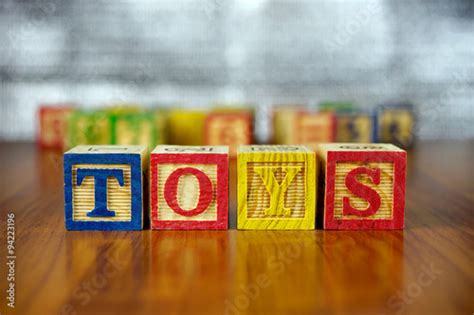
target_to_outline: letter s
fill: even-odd
[[[380,183],[381,172],[379,168],[372,169],[364,167],[359,167],[350,171],[345,178],[345,184],[348,190],[352,192],[353,194],[366,200],[369,204],[368,209],[360,210],[356,209],[351,206],[349,197],[343,197],[343,215],[353,215],[365,217],[370,216],[376,213],[380,207],[381,203],[381,199],[379,193],[370,187],[365,185],[357,180],[357,176],[363,174],[367,174],[374,185],[379,185]]]

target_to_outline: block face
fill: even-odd
[[[335,141],[336,123],[336,118],[334,113],[330,112],[299,112],[296,118],[296,122],[295,126],[296,130],[295,135],[294,144],[305,144],[310,145],[320,143]]]
[[[379,108],[377,112],[378,127],[378,141],[381,142],[391,143],[404,148],[408,148],[413,145],[415,137],[415,132],[416,118],[412,106],[383,106]]]
[[[77,111],[72,114],[69,121],[69,130],[68,143],[69,147],[73,147],[79,145],[105,145],[113,143],[113,124],[111,114],[106,112],[89,112]]]
[[[295,169],[296,174],[284,194],[284,207],[291,209],[287,217],[292,218],[305,218],[305,200],[301,198],[301,193],[305,194],[305,177],[306,171],[304,162],[286,162],[282,163],[268,162],[247,162],[247,187],[248,191],[247,204],[247,219],[258,218],[276,218],[281,217],[276,212],[270,213],[264,211],[271,207],[271,195],[265,184],[264,179],[261,174],[261,169],[266,170],[272,173],[278,183],[282,183],[287,175],[289,169]]]
[[[167,119],[168,138],[169,138],[168,143],[176,145],[202,145],[204,142],[204,126],[206,115],[205,111],[198,111],[179,109],[168,112]]]
[[[373,142],[375,137],[375,120],[373,115],[361,113],[353,113],[349,114],[337,114],[337,128],[336,137],[338,142],[345,142],[366,143]]]
[[[205,128],[205,143],[208,145],[228,145],[230,149],[230,155],[235,157],[238,146],[252,143],[252,114],[245,112],[230,112],[228,113],[210,113],[206,119]]]
[[[138,112],[136,113],[121,113],[113,115],[113,143],[121,145],[145,145],[153,149],[157,144],[164,142],[165,118],[162,114],[150,112]]]
[[[164,163],[158,165],[158,208],[159,210],[157,216],[158,221],[217,221],[217,205],[215,195],[212,187],[217,187],[217,164],[172,164]],[[175,198],[179,207],[174,206],[170,207],[172,196],[167,200],[165,188],[167,184],[170,185],[169,179],[172,174],[177,174],[176,171],[183,175],[178,177]],[[210,193],[211,197],[210,201],[204,200],[203,204],[207,206],[205,211],[201,211],[203,207],[197,209],[202,192]],[[197,178],[200,171],[207,176],[211,185],[210,190],[208,184]],[[190,211],[195,208],[193,215],[188,216],[182,214]],[[198,172],[193,171],[198,170]]]
[[[66,145],[65,140],[68,133],[68,123],[69,117],[73,111],[73,108],[68,106],[41,106],[39,113],[39,123],[38,142],[42,148],[63,149]]]
[[[143,219],[143,184],[144,156],[147,150],[143,147],[95,146],[79,146],[64,154],[65,202],[66,226],[67,230],[137,230],[142,229]]]
[[[406,161],[406,152],[392,145],[382,144],[364,144],[360,145],[342,144],[329,144],[320,146],[321,159],[325,160],[325,196],[324,229],[402,229],[404,224]]]
[[[316,184],[315,153],[303,146],[242,146],[238,152],[238,229],[314,229],[315,221],[315,204]]]
[[[151,207],[152,229],[227,229],[228,225],[228,148],[207,146],[194,147],[184,146],[158,146],[151,154]]]
[[[343,162],[337,162],[335,168],[335,190],[334,219],[341,220],[361,219],[360,215],[344,214],[343,207],[343,202],[344,198],[349,198],[351,206],[357,209],[366,209],[369,205],[368,201],[360,196],[354,195],[345,184],[346,178],[349,172],[355,169],[366,168],[373,170],[380,169],[380,179],[378,185],[374,184],[372,178],[365,172],[358,176],[358,181],[376,191],[380,194],[381,200],[379,208],[375,214],[365,217],[367,219],[380,219],[389,220],[393,218],[393,191],[394,185],[393,181],[394,175],[394,163],[381,163],[377,162],[373,163],[357,162],[358,163],[351,162],[347,163]]]
[[[110,164],[106,165],[88,164],[72,164],[72,182],[73,210],[72,217],[74,221],[96,221],[130,222],[132,217],[131,190],[131,169],[130,165],[124,164]],[[95,206],[95,181],[92,176],[88,176],[83,179],[81,185],[78,185],[78,172],[84,172],[84,170],[117,170],[123,173],[124,185],[120,185],[119,181],[114,177],[107,177],[107,208],[111,209],[115,212],[115,216],[106,219],[99,217],[93,217],[87,216]]]

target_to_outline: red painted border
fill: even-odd
[[[326,177],[324,224],[324,229],[404,229],[405,190],[406,182],[406,152],[394,151],[329,151],[327,156]],[[394,168],[393,217],[391,220],[382,220],[378,219],[370,220],[358,220],[354,219],[348,220],[334,219],[335,187],[335,174],[337,162],[394,162]]]
[[[252,124],[253,116],[250,112],[232,112],[228,113],[222,112],[212,112],[207,115],[205,120],[204,137],[205,144],[210,145],[217,145],[216,143],[212,143],[210,137],[209,131],[209,127],[212,122],[212,120],[217,119],[223,119],[230,120],[233,118],[238,117],[239,119],[244,118],[247,122],[247,126],[246,130],[248,136],[245,143],[241,144],[251,144],[253,141],[253,128]]]
[[[150,187],[151,228],[163,230],[195,230],[228,229],[228,154],[180,153],[156,153],[151,155],[150,162],[150,174],[151,182]],[[217,185],[216,189],[217,221],[200,221],[158,220],[158,165],[163,163],[190,164],[217,164]]]
[[[70,112],[74,110],[74,105],[63,105],[40,105],[39,109],[38,109],[36,117],[37,117],[36,134],[35,136],[38,147],[44,149],[65,149],[65,139],[67,136],[67,130],[65,134],[64,134],[62,139],[56,138],[56,140],[53,144],[49,145],[45,144],[42,138],[43,120],[43,116],[49,112],[56,112],[61,111],[65,113]]]

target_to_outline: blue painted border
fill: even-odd
[[[379,123],[378,114],[377,110],[375,110],[371,113],[369,113],[372,117],[373,128],[372,129],[372,141],[373,143],[377,143],[379,140],[379,133],[378,135],[379,129]]]
[[[64,153],[64,183],[65,205],[65,224],[67,230],[142,230],[143,215],[142,174],[141,158],[140,154],[124,154],[122,153],[100,154]],[[72,164],[129,164],[131,168],[131,222],[101,222],[73,221],[72,188],[73,190],[72,179]]]

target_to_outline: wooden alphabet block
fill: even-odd
[[[306,230],[315,228],[316,168],[316,157],[314,152],[304,146],[276,145],[255,145],[251,146],[241,146],[238,151],[237,159],[238,185],[238,215],[237,219],[238,229],[281,230]]]
[[[111,146],[78,146],[64,154],[65,219],[67,230],[140,230],[143,226],[143,205],[144,173],[147,168],[147,149],[143,146]]]
[[[320,112],[304,110],[294,110],[290,108],[283,108],[274,113],[274,143],[279,144],[293,144],[314,145],[318,143],[331,142],[335,140],[336,132],[336,115],[332,112]]]
[[[319,145],[318,154],[318,159],[321,163],[321,175],[325,177],[324,184],[324,205],[323,228],[328,229],[402,229],[404,225],[406,160],[406,152],[391,144],[364,144],[335,143]]]
[[[230,156],[235,157],[239,145],[251,144],[253,140],[252,129],[252,116],[251,112],[245,111],[237,111],[233,112],[212,112],[207,116],[205,124],[205,145],[225,145],[229,146]]]
[[[297,122],[295,126],[297,132],[297,136],[295,142],[297,144],[315,145],[315,144],[335,141],[336,133],[336,117],[334,113],[328,111],[326,112],[300,112],[297,117]]]
[[[412,105],[406,104],[408,105],[386,105],[378,107],[377,112],[378,130],[377,134],[378,142],[391,143],[404,148],[410,148],[414,144],[415,138],[415,131],[416,119]]]
[[[68,146],[73,147],[79,145],[108,145],[113,144],[113,129],[112,114],[106,111],[77,111],[72,113],[69,120]]]
[[[194,110],[175,109],[168,112],[168,118],[167,122],[168,132],[168,143],[175,145],[202,145],[204,142],[204,124],[206,116],[206,112],[202,111]]]
[[[56,105],[44,105],[40,107],[38,114],[39,124],[39,128],[37,136],[37,141],[40,147],[50,149],[56,149],[61,150],[67,147],[66,139],[68,132],[68,123],[70,114],[73,112],[74,108],[69,105],[64,106]]]
[[[374,142],[376,137],[375,118],[373,114],[362,112],[354,112],[350,113],[337,113],[337,142],[343,142],[366,143]]]
[[[165,142],[165,117],[161,112],[144,111],[139,112],[132,112],[118,113],[113,115],[113,143],[121,145],[146,145],[151,151],[157,144],[161,144]]]
[[[228,229],[228,147],[222,146],[168,146],[162,145],[155,148],[151,155],[150,171],[151,182],[150,186],[151,212],[151,228],[169,230],[180,229],[184,230],[213,229]]]

